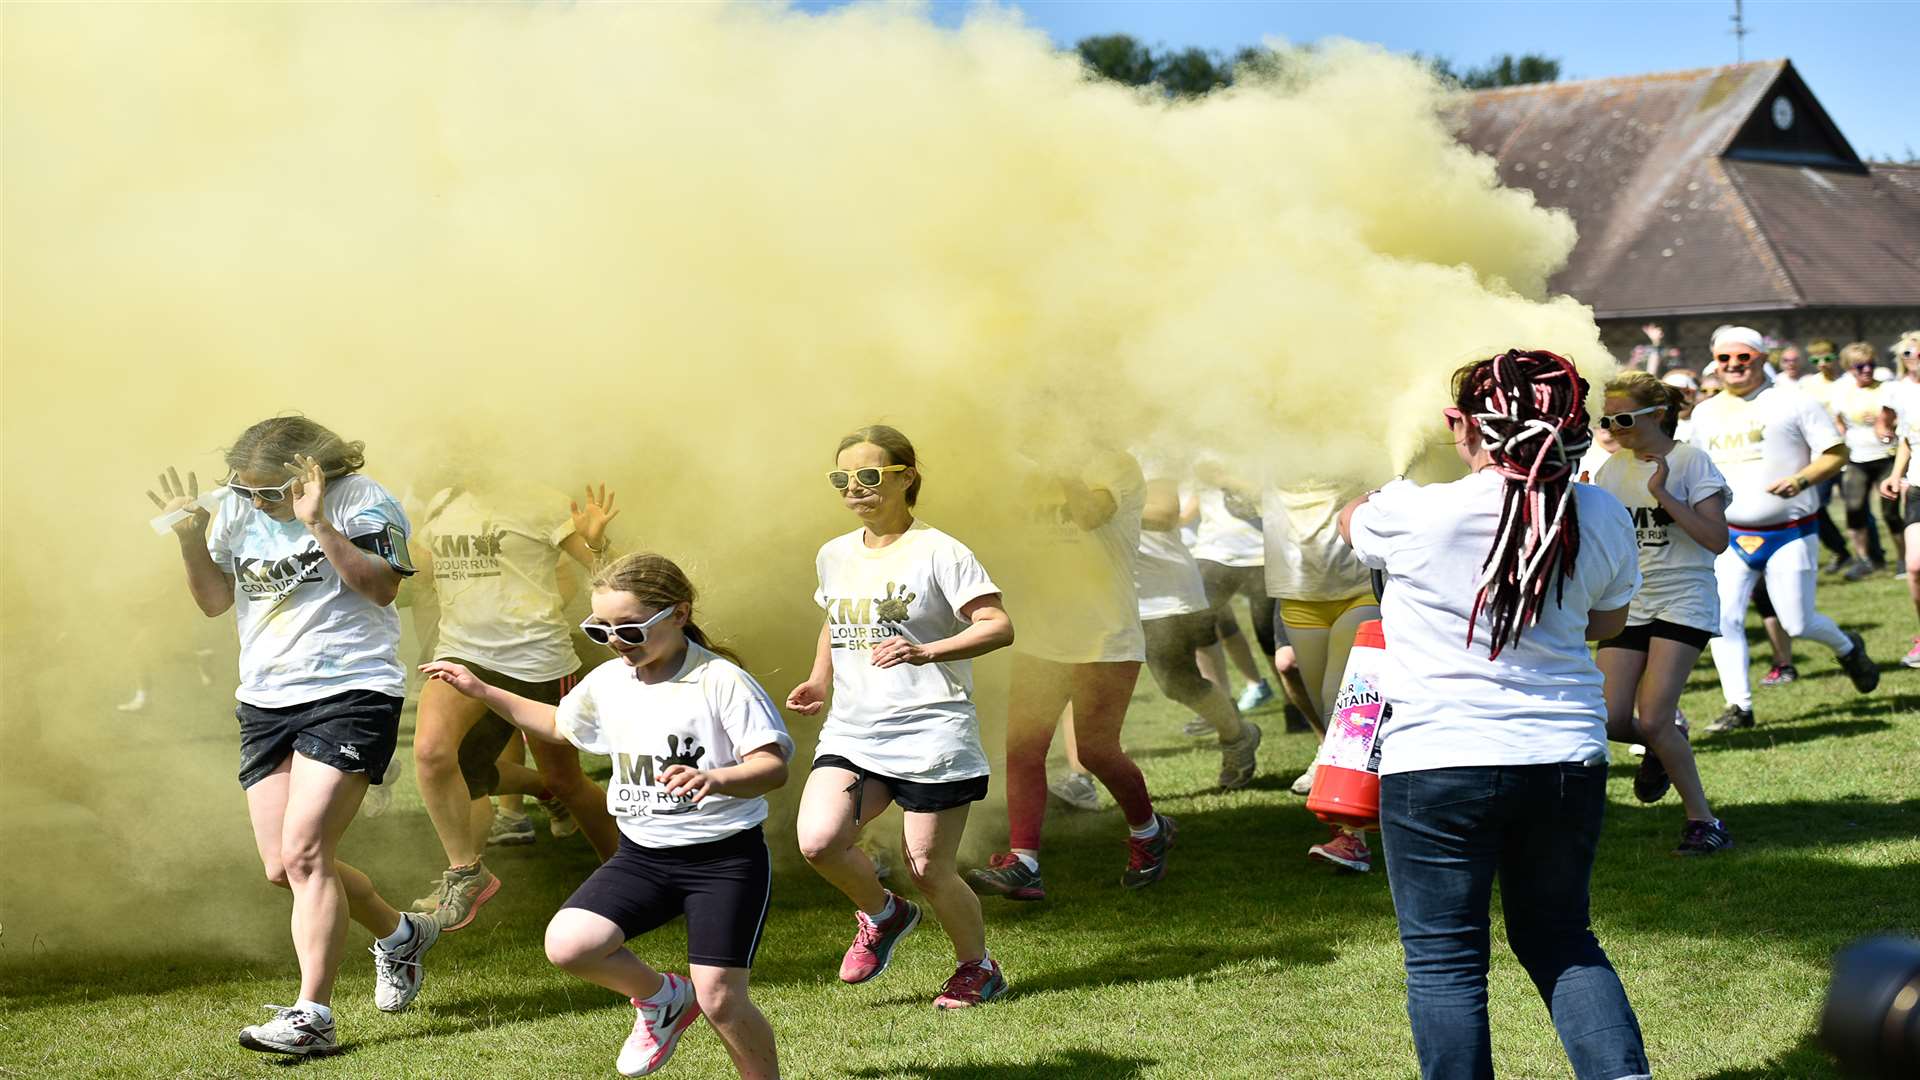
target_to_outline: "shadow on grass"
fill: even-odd
[[[1762,723],[1753,728],[1705,736],[1692,744],[1695,753],[1754,750],[1831,738],[1846,738],[1873,734],[1890,729],[1892,724],[1878,717],[1810,723]],[[1832,708],[1807,715],[1811,716],[1851,710]]]
[[[1842,1075],[1833,1061],[1812,1035],[1808,1034],[1795,1046],[1757,1066],[1735,1066],[1704,1076],[1701,1080],[1821,1080]]]
[[[199,945],[190,951],[61,952],[14,955],[12,949],[0,966],[0,1011],[42,1010],[124,997],[162,995],[197,986],[229,983],[265,965],[259,956],[239,953],[222,954]]]
[[[1058,1078],[1085,1078],[1103,1080],[1125,1080],[1143,1075],[1155,1063],[1154,1059],[1113,1055],[1091,1050],[1075,1049],[1054,1053],[1037,1060],[983,1064],[934,1066],[874,1067],[852,1071],[846,1075],[864,1078],[902,1077],[917,1080],[1054,1080]]]

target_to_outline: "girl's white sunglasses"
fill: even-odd
[[[583,634],[596,644],[608,645],[615,636],[624,644],[636,646],[644,645],[648,639],[650,629],[674,612],[675,606],[670,605],[643,622],[636,623],[608,624],[590,619],[579,624]]]

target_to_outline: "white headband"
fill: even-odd
[[[1745,345],[1757,352],[1765,350],[1764,340],[1757,330],[1736,325],[1722,328],[1715,333],[1710,347],[1717,351],[1723,342]]]

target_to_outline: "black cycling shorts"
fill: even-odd
[[[628,939],[650,932],[684,914],[687,920],[688,964],[728,968],[750,968],[766,921],[770,898],[771,866],[762,828],[757,825],[721,839],[682,847],[642,847],[623,834],[617,850],[561,906],[592,912],[618,925]]]
[[[1639,652],[1648,652],[1651,639],[1660,638],[1703,649],[1715,634],[1711,631],[1657,619],[1646,623],[1626,627],[1619,635],[1598,643],[1601,649],[1622,649]]]

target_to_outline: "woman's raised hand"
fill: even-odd
[[[211,513],[198,505],[199,492],[196,473],[190,471],[183,486],[176,469],[170,466],[158,478],[160,493],[148,489],[147,496],[164,514],[185,510],[185,516],[170,526],[176,534],[183,537],[192,537],[204,534],[210,521]]]

